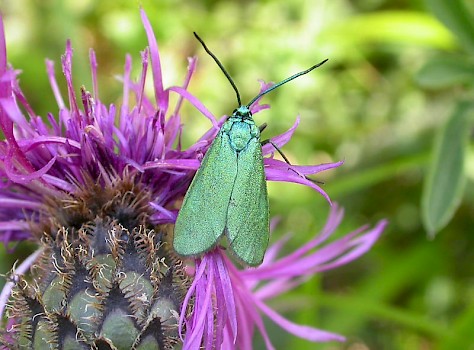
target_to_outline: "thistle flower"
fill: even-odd
[[[357,231],[314,252],[315,247],[325,241],[340,221],[341,212],[335,207],[323,233],[286,258],[275,259],[283,241],[268,250],[265,262],[257,269],[238,270],[218,247],[195,261],[181,261],[170,248],[169,226],[176,220],[178,203],[186,192],[201,156],[207,149],[225,118],[218,120],[186,89],[196,68],[196,58],[189,59],[188,71],[182,85],[164,88],[161,75],[162,70],[158,48],[151,26],[145,14],[140,11],[150,47],[141,53],[142,74],[136,82],[131,77],[131,58],[127,55],[124,68],[122,106],[105,105],[100,99],[97,78],[98,65],[94,51],[90,51],[92,93],[82,87],[79,96],[75,93],[72,74],[72,46],[68,41],[61,65],[67,88],[67,103],[58,88],[53,61],[46,61],[47,72],[58,110],[57,117],[52,112],[42,119],[34,112],[17,81],[18,71],[8,67],[3,23],[0,23],[0,124],[5,140],[0,141],[0,238],[5,244],[27,240],[35,241],[39,247],[35,253],[12,271],[0,298],[0,314],[7,307],[9,321],[0,339],[0,344],[11,349],[46,347],[59,348],[80,344],[85,347],[136,348],[147,345],[151,349],[173,348],[182,336],[185,348],[250,348],[255,326],[261,333],[270,349],[271,344],[263,326],[258,309],[291,333],[316,341],[343,340],[339,336],[291,324],[266,306],[264,300],[282,293],[311,275],[354,259],[367,250],[383,229],[383,221],[370,231]],[[329,199],[326,193],[306,176],[339,166],[341,162],[312,166],[292,166],[268,156],[264,161],[267,179],[305,184]],[[185,98],[212,123],[212,128],[187,150],[181,147],[181,106]],[[154,98],[150,99],[143,93],[149,64],[153,75]],[[298,124],[298,118],[292,128],[271,140],[280,147],[289,141]],[[170,106],[169,93],[178,94],[177,105]],[[269,106],[254,104],[251,112],[256,113]],[[263,146],[264,156],[272,153],[271,145]],[[301,266],[300,270],[290,269],[294,264]],[[20,276],[28,271],[29,277]]]

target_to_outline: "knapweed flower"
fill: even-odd
[[[58,87],[53,61],[46,61],[47,74],[59,110],[42,117],[37,115],[19,86],[17,71],[7,65],[6,45],[2,22],[0,26],[0,125],[4,138],[0,143],[0,239],[6,244],[27,240],[38,243],[38,250],[18,266],[14,266],[0,298],[0,314],[7,308],[8,321],[0,337],[0,344],[7,349],[69,348],[171,349],[183,338],[185,348],[251,349],[252,334],[258,329],[271,349],[271,345],[259,314],[265,314],[289,332],[313,341],[342,340],[339,336],[290,323],[267,306],[264,301],[288,290],[313,274],[345,263],[359,256],[371,246],[383,229],[383,222],[371,230],[362,229],[334,242],[322,245],[340,221],[342,213],[335,206],[324,231],[288,257],[275,259],[283,241],[278,242],[268,250],[264,263],[257,269],[237,269],[219,247],[193,261],[183,262],[172,250],[170,237],[177,214],[177,208],[187,189],[200,161],[225,118],[218,120],[187,89],[196,66],[196,59],[190,59],[187,74],[181,86],[163,87],[158,47],[149,21],[142,10],[141,15],[150,46],[141,55],[142,73],[136,82],[131,76],[131,57],[126,57],[123,78],[123,93],[121,106],[101,102],[97,80],[98,65],[94,52],[90,52],[92,93],[83,86],[76,95],[72,72],[72,47],[68,41],[61,63],[67,89],[66,100]],[[339,166],[341,162],[305,167],[292,166],[268,156],[264,161],[267,180],[298,182],[309,186],[329,198],[318,185],[308,180],[306,176]],[[213,127],[191,147],[182,150],[180,139],[182,133],[181,108],[184,98],[212,122]],[[154,98],[149,98],[143,93],[149,64],[152,72]],[[279,147],[287,143],[298,124],[298,120],[288,132],[271,140]],[[176,105],[170,106],[170,92],[179,95]],[[268,107],[256,104],[252,108],[253,114]],[[269,144],[262,151],[267,156],[273,151]]]

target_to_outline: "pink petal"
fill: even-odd
[[[209,309],[211,305],[212,293],[212,288],[214,281],[214,276],[212,264],[208,264],[209,271],[208,273],[209,279],[206,286],[204,302],[200,309],[202,311],[197,314],[197,320],[193,325],[193,329],[199,330],[190,334],[188,340],[188,333],[184,343],[183,350],[189,349],[190,350],[194,349],[198,349],[201,343],[203,334],[200,330],[204,327],[205,322],[208,312],[204,311]],[[207,258],[204,256],[203,260]],[[212,335],[210,338],[212,339]]]
[[[334,333],[319,330],[315,328],[307,326],[299,325],[291,322],[280,315],[271,309],[262,302],[257,300],[255,300],[256,305],[274,322],[284,329],[284,330],[301,338],[306,339],[310,341],[316,342],[320,342],[337,341],[341,342],[346,341],[344,337]]]
[[[152,68],[154,84],[155,96],[156,102],[159,110],[164,111],[168,110],[169,95],[163,90],[162,74],[161,63],[159,53],[158,46],[153,30],[144,10],[141,7],[140,11],[143,23],[148,39],[152,64]]]
[[[223,295],[225,302],[226,311],[228,314],[228,319],[230,320],[230,324],[233,336],[233,340],[235,344],[237,336],[237,325],[236,308],[233,290],[232,287],[232,283],[230,279],[229,274],[227,271],[226,266],[222,259],[220,255],[220,250],[218,250],[219,253],[213,255],[219,257],[215,260],[217,260],[218,275],[222,285],[223,289]]]
[[[291,128],[284,133],[275,137],[271,138],[271,141],[275,144],[280,148],[290,141],[290,140],[299,124],[300,120],[299,116],[298,116],[295,121],[295,122]],[[265,155],[273,153],[276,151],[273,145],[269,143],[266,143],[262,148],[263,154]]]
[[[54,95],[57,103],[59,107],[59,109],[64,109],[65,107],[64,101],[61,95],[60,90],[57,83],[54,70],[54,62],[50,60],[46,60],[46,65],[48,78]]]
[[[164,159],[166,160],[152,161],[148,162],[142,166],[144,170],[157,169],[173,169],[180,170],[178,169],[187,170],[197,170],[200,166],[199,160],[195,159]]]
[[[79,118],[80,114],[77,104],[76,97],[72,80],[72,61],[73,51],[70,40],[67,40],[66,45],[66,49],[65,54],[61,57],[63,73],[66,79],[66,83],[67,87],[70,106],[72,113],[75,118]]]
[[[38,210],[42,207],[42,203],[35,202],[30,200],[25,200],[10,198],[0,198],[0,208],[8,208],[15,207],[25,209],[34,209]]]
[[[127,53],[125,60],[124,70],[123,83],[122,103],[121,112],[121,119],[120,117],[121,123],[121,129],[123,129],[123,124],[127,117],[130,117],[129,112],[130,89],[130,76],[132,67],[132,60],[131,56]]]
[[[1,76],[6,72],[7,66],[7,55],[6,44],[4,26],[3,21],[3,17],[4,16],[0,15],[0,76]]]
[[[266,179],[272,181],[292,182],[302,184],[312,188],[318,192],[331,204],[330,198],[322,188],[313,182],[305,178],[300,176],[292,171],[289,170],[288,165],[286,170],[270,167],[265,167]]]
[[[47,173],[56,161],[56,157],[53,158],[46,164],[38,170],[27,173],[28,174],[17,173],[12,162],[12,157],[7,157],[4,162],[5,166],[5,172],[10,180],[20,184],[26,184],[32,181],[40,178]]]
[[[188,68],[186,77],[184,82],[182,88],[187,91],[191,78],[194,73],[196,69],[197,63],[197,58],[195,57],[191,57],[193,58],[188,58]],[[184,98],[181,94],[177,103],[173,115],[178,115]]]
[[[205,107],[201,101],[200,101],[186,90],[181,87],[177,87],[176,86],[168,88],[169,91],[173,91],[179,94],[181,97],[186,99],[201,112],[204,116],[210,120],[212,124],[215,129],[219,129],[216,119],[210,111]]]

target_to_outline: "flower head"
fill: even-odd
[[[265,262],[257,269],[238,270],[219,247],[186,266],[170,249],[167,225],[175,223],[178,206],[200,164],[200,159],[226,118],[217,119],[187,88],[196,67],[196,58],[189,59],[188,71],[181,85],[164,88],[161,74],[162,70],[158,48],[153,31],[145,13],[140,11],[150,47],[141,53],[142,73],[136,82],[131,76],[132,57],[126,56],[123,77],[122,106],[106,105],[100,98],[97,76],[98,63],[94,51],[90,51],[92,93],[83,87],[76,95],[72,72],[73,47],[69,41],[60,63],[68,91],[66,99],[59,91],[53,61],[46,61],[47,75],[59,110],[42,118],[37,115],[18,84],[18,72],[7,65],[6,45],[2,22],[0,26],[0,127],[6,139],[0,141],[0,239],[6,244],[27,239],[36,241],[41,248],[11,273],[11,279],[0,296],[0,314],[4,309],[12,288],[17,301],[34,300],[44,309],[48,325],[65,318],[77,327],[73,336],[85,342],[111,342],[109,333],[102,333],[97,340],[91,340],[81,320],[107,320],[108,298],[116,293],[126,297],[128,307],[141,327],[131,345],[136,346],[147,333],[160,328],[158,339],[169,338],[163,345],[172,346],[176,337],[167,329],[180,323],[186,349],[211,348],[222,343],[224,349],[249,348],[254,330],[258,329],[271,349],[258,309],[291,333],[315,341],[342,340],[340,336],[294,325],[267,307],[264,302],[297,284],[312,274],[350,261],[364,252],[383,229],[383,222],[371,231],[353,233],[316,251],[315,247],[323,243],[337,225],[341,212],[335,208],[322,234],[288,257],[276,260],[276,253],[283,243],[278,243],[268,250]],[[295,182],[309,186],[329,200],[327,194],[306,176],[339,166],[342,162],[310,166],[291,166],[270,156],[264,158],[266,180]],[[212,128],[187,150],[181,148],[181,106],[186,99],[212,123]],[[75,281],[74,276],[88,283],[82,298],[91,298],[92,308],[62,310],[63,304],[50,305],[45,300],[47,285],[59,285],[58,293],[65,297]],[[279,148],[288,142],[299,123],[299,118],[286,133],[271,139]],[[31,286],[18,276],[30,268],[41,283]],[[152,73],[154,95],[151,99],[143,92],[149,67]],[[273,155],[273,145],[263,145],[263,155]],[[251,113],[257,113],[268,106],[254,103]],[[169,105],[171,92],[179,96],[175,105]],[[154,283],[147,293],[143,276]],[[138,264],[146,265],[146,269],[130,271]],[[40,274],[49,268],[48,278]],[[22,321],[12,318],[9,325]],[[45,342],[56,342],[53,336]],[[58,329],[47,326],[52,333]],[[189,288],[187,294],[179,288]],[[269,86],[262,83],[262,90]]]

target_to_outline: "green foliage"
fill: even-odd
[[[416,79],[421,86],[429,88],[448,88],[457,85],[474,85],[474,61],[463,56],[458,55],[454,56],[441,54],[429,59],[416,75]]]
[[[447,28],[453,32],[457,37],[461,45],[472,54],[474,53],[474,19],[468,8],[463,0],[453,0],[449,1],[439,0],[426,0],[427,6],[438,19],[445,24]]]
[[[455,110],[444,127],[439,129],[439,138],[434,150],[433,161],[429,171],[423,192],[422,206],[424,227],[432,237],[451,220],[462,199],[465,180],[465,160],[469,145],[469,130],[474,119],[470,118],[473,113],[471,96],[468,102],[459,101]],[[432,88],[450,87],[462,84],[471,89],[471,95],[474,85],[474,59],[472,55],[474,51],[474,17],[461,0],[456,0],[449,3],[441,0],[427,0],[428,8],[451,30],[465,50],[465,55],[450,55],[442,54],[430,59],[421,69],[416,76],[421,85]]]
[[[460,103],[444,127],[440,129],[440,133],[434,153],[434,158],[432,162],[423,195],[423,214],[424,224],[431,236],[432,236],[449,222],[460,204],[465,182],[464,166],[469,137],[468,116],[473,112],[472,103]]]

